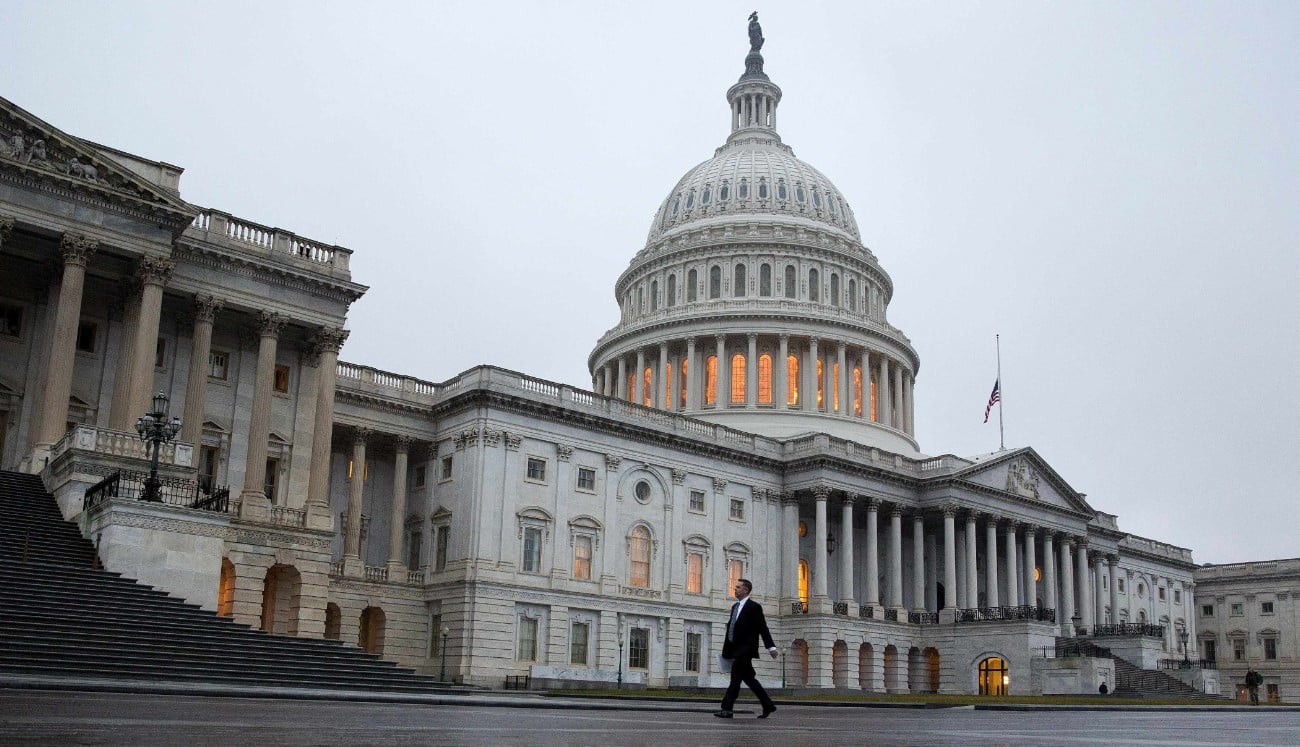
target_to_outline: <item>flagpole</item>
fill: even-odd
[[[1005,446],[1003,416],[1003,410],[1004,388],[1000,387],[1001,376],[1000,353],[1000,334],[995,334],[995,343],[997,351],[997,379],[1000,390],[998,403],[999,415],[1000,450],[1005,450]]]

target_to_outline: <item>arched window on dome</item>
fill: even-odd
[[[629,373],[627,379],[625,400],[631,402],[635,402],[635,384],[636,374],[635,371]]]
[[[712,195],[712,185],[706,184],[703,189],[701,197],[701,205],[706,206],[711,203]]]
[[[823,205],[821,192],[818,186],[814,185],[811,189],[814,207],[821,209]]]
[[[808,300],[814,302],[820,302],[820,287],[819,274],[817,269],[814,268],[809,270],[808,279],[809,286],[808,289]]]
[[[871,421],[875,422],[879,422],[877,404],[877,377],[874,371],[870,374],[869,381],[869,401],[870,411],[869,416]]]
[[[638,285],[637,292],[637,313],[644,313],[645,309],[644,287]]]
[[[840,398],[840,392],[841,372],[839,363],[836,362],[831,365],[832,371],[832,385],[831,406],[830,411],[835,412],[840,412],[841,405]]]
[[[758,403],[772,405],[772,355],[764,353],[760,355],[758,361]]]
[[[679,407],[684,410],[688,405],[687,395],[688,391],[689,362],[687,358],[683,357],[680,364],[679,389]]]
[[[648,366],[644,368],[642,375],[643,379],[642,384],[642,400],[641,404],[648,407],[653,406],[654,402],[653,368]]]
[[[685,205],[685,209],[689,212],[694,207],[695,201],[695,190],[691,189],[688,193]]]
[[[831,216],[833,220],[838,220],[840,217],[837,198],[832,194],[828,194],[827,197]]]
[[[731,373],[730,402],[734,404],[744,404],[746,400],[746,358],[744,354],[737,353],[731,357]]]
[[[652,280],[650,291],[650,311],[653,312],[657,311],[657,303],[659,288],[658,280]]]
[[[673,367],[671,361],[665,361],[663,365],[664,373],[664,396],[663,400],[665,409],[670,408],[673,401],[674,394],[673,381]]]
[[[680,210],[681,199],[681,195],[679,193],[674,200],[671,214],[674,219],[676,218]]]
[[[848,285],[849,295],[849,308],[851,312],[857,312],[857,287],[856,280],[851,278]]]
[[[784,180],[778,180],[777,187],[777,200],[784,201],[788,200],[788,191]]]
[[[710,300],[718,299],[721,295],[721,268],[715,265],[710,268],[709,293]]]
[[[734,268],[733,279],[733,297],[742,297],[746,296],[747,288],[746,265],[742,263],[737,263]]]
[[[749,186],[746,178],[742,178],[739,184],[737,194],[739,200],[747,200],[749,196]]]
[[[838,307],[841,305],[840,292],[840,286],[839,275],[836,273],[832,273],[830,277],[830,301],[833,306]]]
[[[803,185],[800,183],[796,184],[795,193],[796,201],[801,204],[806,203],[806,194]]]
[[[861,418],[863,411],[863,405],[862,370],[860,366],[854,366],[853,371],[853,415]]]
[[[711,355],[706,358],[705,385],[705,391],[704,404],[707,406],[715,406],[717,399],[717,359],[716,355]]]
[[[791,299],[797,298],[798,283],[797,280],[797,268],[793,265],[787,265],[785,269],[784,286],[784,296]]]
[[[687,274],[687,278],[686,299],[687,303],[694,303],[697,299],[698,274],[696,269],[690,269]]]
[[[730,187],[728,181],[723,181],[719,189],[718,197],[720,202],[727,202],[730,198]]]
[[[675,274],[669,274],[667,280],[667,306],[671,307],[676,305],[677,301],[677,283]]]
[[[757,195],[759,199],[765,200],[768,199],[769,193],[767,181],[765,177],[760,177]]]
[[[786,362],[787,370],[787,405],[792,407],[799,405],[800,385],[799,373],[800,369],[799,359],[797,355],[789,354]]]
[[[767,263],[763,263],[760,267],[760,274],[759,289],[761,297],[770,297],[772,294],[772,270],[771,265]]]
[[[824,386],[825,382],[824,369],[824,363],[820,355],[816,363],[817,381],[817,390],[816,401],[817,409],[821,410],[825,407]]]

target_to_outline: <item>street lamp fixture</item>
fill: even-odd
[[[150,472],[144,487],[143,500],[157,502],[161,500],[158,472],[159,452],[162,444],[172,441],[181,430],[181,421],[177,416],[168,420],[169,398],[165,392],[157,392],[152,399],[152,411],[137,419],[136,429],[141,440],[151,445]]]
[[[447,646],[449,629],[445,624],[441,629],[442,644],[441,649],[441,664],[439,681],[446,682],[446,668]]]
[[[1186,624],[1182,621],[1175,622],[1176,633],[1180,641],[1183,653],[1183,667],[1190,667],[1188,647],[1189,632]]]
[[[624,633],[622,627],[620,626],[617,637],[619,655],[617,679],[617,685],[618,689],[622,689],[623,679],[623,657]]]
[[[834,553],[836,548],[836,540],[832,532],[828,531],[826,540],[827,554],[830,555]]]

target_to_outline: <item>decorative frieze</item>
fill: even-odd
[[[507,451],[518,451],[522,442],[522,437],[517,434],[513,434],[506,432],[501,432],[504,437]]]
[[[484,429],[482,433],[483,442],[486,447],[495,448],[500,444],[502,432],[488,429]]]

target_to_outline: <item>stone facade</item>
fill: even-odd
[[[1259,693],[1261,701],[1293,700],[1300,689],[1300,606],[1295,602],[1300,590],[1300,558],[1224,565],[1205,565],[1195,571],[1195,610],[1197,646],[1206,657],[1216,660],[1225,692],[1233,694],[1240,700],[1245,700],[1244,684],[1246,672],[1252,668],[1265,678]]]

